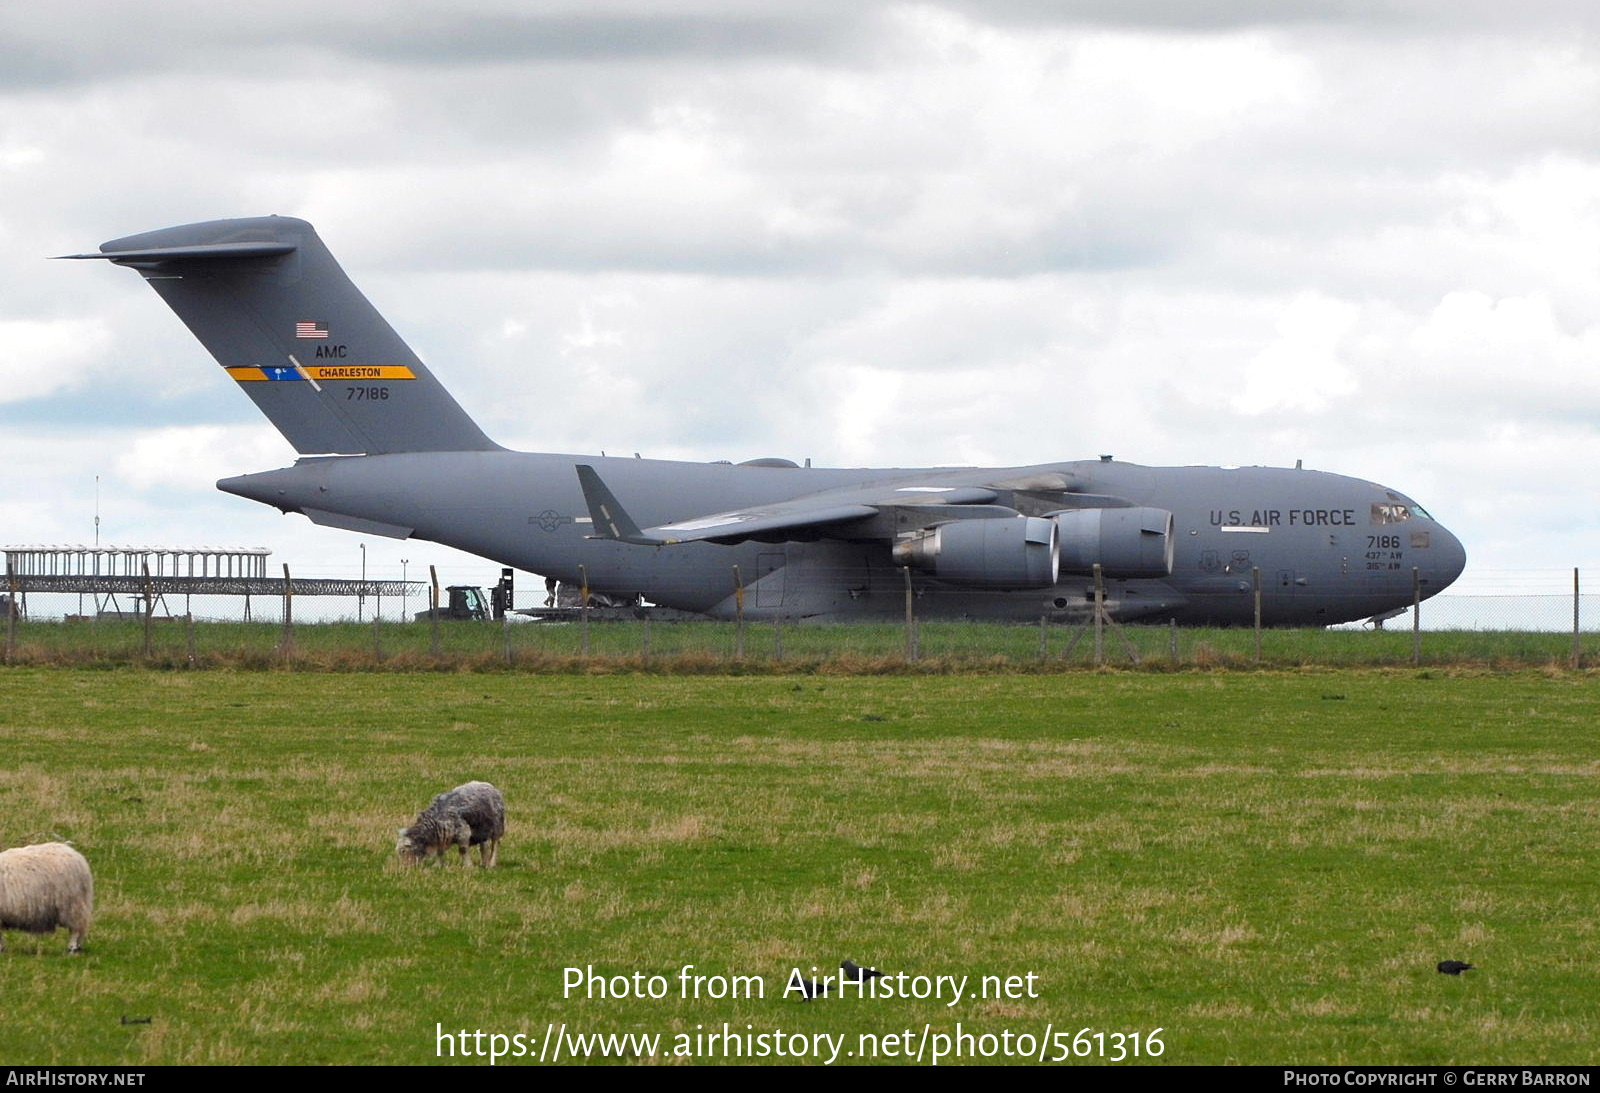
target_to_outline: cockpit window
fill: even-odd
[[[1396,524],[1410,519],[1413,509],[1405,504],[1380,502],[1371,504],[1371,523],[1376,524]]]

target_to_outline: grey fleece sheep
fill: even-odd
[[[68,953],[80,952],[92,918],[93,884],[88,862],[78,851],[63,843],[45,843],[0,851],[0,930],[13,929],[42,934],[65,926],[69,932]],[[0,951],[4,951],[4,937],[0,932]]]
[[[469,846],[479,846],[480,866],[491,867],[495,866],[498,844],[505,831],[505,812],[503,799],[499,791],[490,783],[473,781],[436,796],[410,827],[400,831],[396,850],[403,859],[414,864],[430,856],[442,857],[452,845],[458,847],[464,865],[467,858]]]

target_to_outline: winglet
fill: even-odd
[[[666,545],[674,540],[646,536],[623,508],[592,466],[581,464],[575,466],[596,533],[588,538],[613,540],[636,545]]]

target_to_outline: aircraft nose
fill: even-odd
[[[1464,569],[1466,562],[1465,550],[1459,539],[1442,525],[1435,523],[1430,535],[1430,541],[1427,559],[1422,568],[1422,574],[1429,581],[1433,594],[1443,590],[1458,578]]]

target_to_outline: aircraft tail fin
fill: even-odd
[[[197,223],[130,236],[102,244],[100,252],[64,257],[105,259],[138,270],[300,454],[371,454],[498,449],[434,377],[345,274],[307,221],[276,216]]]

